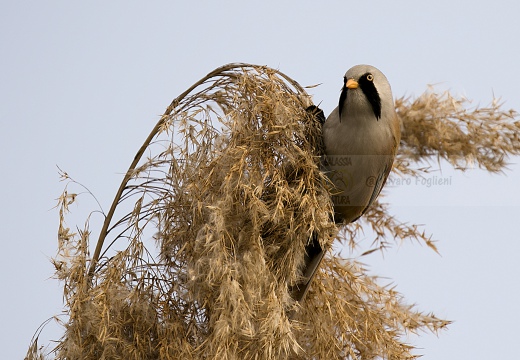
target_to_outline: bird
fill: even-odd
[[[397,115],[390,85],[385,75],[376,67],[369,65],[356,65],[349,69],[344,76],[338,105],[323,122],[321,135],[324,149],[322,168],[332,184],[331,195],[334,208],[334,220],[337,224],[344,225],[355,222],[363,215],[374,202],[380,193],[391,171],[400,141],[400,121]],[[301,281],[290,288],[291,296],[297,301],[303,300],[325,254],[325,250],[320,244],[315,233],[306,246],[306,252]],[[314,105],[307,109],[319,119],[324,120],[323,111]]]

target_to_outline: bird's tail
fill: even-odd
[[[306,294],[318,269],[321,262],[325,254],[324,250],[320,244],[316,232],[312,236],[311,241],[306,245],[305,264],[302,273],[302,280],[289,288],[290,293],[292,298],[297,301],[302,301]]]

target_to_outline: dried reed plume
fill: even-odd
[[[54,262],[57,278],[63,281],[67,316],[64,335],[50,355],[57,359],[403,359],[413,358],[413,347],[402,342],[403,334],[420,330],[438,331],[450,322],[415,310],[394,289],[380,284],[355,260],[327,256],[304,301],[298,305],[288,294],[288,287],[297,281],[305,246],[312,232],[317,233],[323,246],[330,247],[339,230],[331,220],[332,209],[328,181],[319,168],[320,123],[304,110],[312,103],[302,86],[275,69],[247,64],[229,64],[211,72],[172,102],[137,154],[124,179],[105,220],[92,257],[89,250],[91,240],[88,226],[74,234],[66,225],[65,217],[77,195],[65,191],[59,199],[59,250]],[[519,153],[517,113],[504,113],[497,102],[487,109],[466,110],[464,101],[429,91],[415,100],[397,99],[397,109],[403,123],[403,140],[393,176],[419,176],[427,171],[423,163],[440,156],[462,170],[474,161],[491,172],[503,169],[506,155]],[[405,225],[389,215],[386,206],[378,202],[360,224],[353,224],[338,236],[353,246],[356,232],[366,225],[374,229],[381,248],[390,239],[420,239],[435,249],[430,237],[413,225]],[[26,359],[44,358],[33,341]],[[63,178],[75,182],[63,171]]]

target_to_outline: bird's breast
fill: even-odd
[[[393,164],[395,149],[395,138],[392,132],[391,124],[384,119],[376,120],[374,116],[367,115],[363,117],[358,116],[356,121],[338,121],[339,117],[334,117],[333,113],[325,123],[323,129],[323,135],[326,158],[324,162],[327,175],[335,187],[331,191],[336,213],[349,223],[361,215],[369,204],[376,189],[376,184],[384,178]]]
[[[339,122],[339,115],[335,117],[333,112],[323,126],[323,137],[326,155],[378,155],[393,154],[395,143],[395,137],[393,133],[392,124],[384,118],[377,121],[374,115],[369,113],[361,114],[355,117],[344,117]]]

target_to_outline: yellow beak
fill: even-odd
[[[353,79],[348,79],[345,86],[349,89],[354,89],[358,88],[359,85],[358,82]]]

